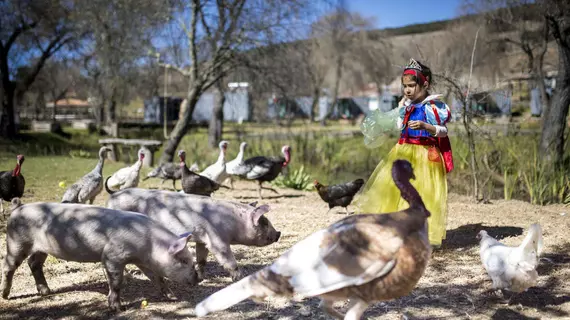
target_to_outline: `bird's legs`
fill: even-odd
[[[347,207],[345,207],[346,214],[349,215],[350,214]]]
[[[268,190],[270,190],[275,193],[278,194],[279,194],[275,189],[268,187],[263,187],[262,184],[263,182],[260,181],[259,186],[260,184],[260,188]]]
[[[234,183],[233,178],[231,175],[229,179],[230,179],[230,187],[233,191],[234,187]]]
[[[172,178],[173,186],[174,191],[177,191],[175,183],[176,181],[177,180],[173,179]],[[163,181],[164,183],[164,180]]]
[[[343,314],[334,309],[333,305],[334,301],[323,299],[321,299],[320,307],[321,307],[323,311],[332,317],[338,320],[342,320],[344,318]]]
[[[362,300],[358,299],[351,299],[350,301],[349,308],[344,317],[344,320],[360,320],[362,315],[366,310],[368,307],[368,303]]]
[[[3,216],[5,212],[4,209],[3,204],[4,200],[2,199],[0,199],[0,212]]]
[[[262,181],[258,181],[258,196],[260,200],[263,199],[261,194],[262,186],[263,181],[262,183]]]

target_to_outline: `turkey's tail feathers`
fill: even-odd
[[[195,310],[196,317],[201,317],[213,312],[226,309],[240,302],[249,298],[254,295],[254,290],[251,285],[253,280],[252,276],[248,276],[237,282],[232,284],[225,288],[211,295],[196,305]]]
[[[111,177],[110,175],[109,178],[108,176],[104,183],[104,186],[107,192],[111,195],[115,193],[116,192],[109,189],[111,188],[109,188],[107,183],[108,181]]]
[[[527,235],[519,247],[525,251],[529,251],[532,247],[536,253],[538,258],[541,254],[543,249],[543,245],[542,232],[540,224],[534,222],[529,228]]]

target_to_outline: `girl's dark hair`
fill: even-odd
[[[431,70],[429,67],[418,61],[417,61],[420,66],[422,67],[422,71],[421,72],[426,78],[430,85],[431,87],[433,84],[433,79]]]
[[[421,66],[422,70],[421,72],[426,78],[429,83],[430,87],[431,86],[435,83],[434,82],[431,70],[430,68],[419,61],[416,60],[417,63]],[[413,80],[417,82],[418,80],[416,77],[416,76],[411,75]]]

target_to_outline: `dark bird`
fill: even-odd
[[[286,145],[281,148],[283,156],[272,157],[258,156],[250,158],[244,161],[243,165],[240,169],[239,176],[249,180],[258,180],[258,196],[262,200],[261,189],[267,189],[277,193],[279,193],[274,189],[262,186],[263,182],[269,182],[274,180],[289,163],[291,158],[291,146]]]
[[[352,201],[355,195],[361,188],[364,183],[364,179],[357,179],[350,182],[327,186],[320,183],[316,180],[314,181],[314,185],[317,190],[319,195],[323,201],[327,202],[329,206],[329,211],[333,208],[337,206],[344,207],[348,215],[349,213],[347,208]]]
[[[142,179],[143,182],[150,178],[157,178],[161,179],[161,187],[166,180],[172,180],[174,190],[177,191],[176,186],[176,180],[180,180],[182,176],[182,172],[180,167],[177,163],[168,162],[167,163],[163,163],[158,166],[148,173],[147,176]],[[197,172],[199,169],[196,163],[195,163],[188,169],[192,171]]]
[[[408,295],[423,275],[431,254],[431,249],[427,232],[427,219],[430,215],[417,191],[408,180],[415,179],[411,164],[405,160],[395,160],[392,170],[392,177],[403,198],[409,203],[410,207],[398,212],[382,214],[371,213],[348,216],[338,221],[325,229],[319,230],[293,246],[270,265],[243,279],[213,294],[196,305],[195,314],[199,317],[228,308],[246,299],[251,298],[257,301],[271,296],[292,297],[321,297],[323,310],[337,319],[359,320],[369,305],[375,302],[392,300]],[[349,308],[345,316],[333,308],[334,302],[350,299]]]
[[[200,175],[190,170],[187,166],[185,162],[185,151],[181,149],[178,153],[180,161],[181,178],[182,188],[185,193],[190,194],[194,194],[208,196],[212,193],[220,188],[220,185],[214,181],[206,177]]]
[[[24,177],[21,172],[21,167],[25,159],[23,155],[17,155],[17,160],[15,169],[8,171],[0,171],[0,198],[2,198],[0,201],[0,211],[3,215],[4,213],[3,201],[7,201],[9,202],[14,198],[21,198],[23,194],[25,185],[25,181]]]

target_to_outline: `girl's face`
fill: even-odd
[[[427,91],[429,83],[426,81],[424,85],[420,85],[415,81],[411,75],[405,75],[402,79],[402,83],[403,87],[404,95],[413,102],[417,102],[420,101],[427,96]]]

